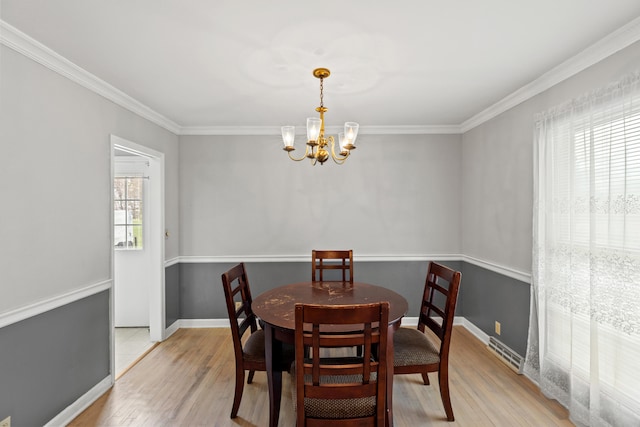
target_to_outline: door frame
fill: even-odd
[[[115,274],[114,224],[113,201],[113,188],[115,156],[115,149],[149,159],[149,175],[153,177],[154,182],[149,184],[149,199],[150,223],[147,229],[148,243],[153,266],[151,281],[152,285],[149,291],[149,318],[150,340],[156,342],[164,341],[165,335],[165,238],[165,193],[164,182],[165,166],[164,153],[122,138],[112,134],[110,138],[111,156],[110,198],[111,218],[110,242],[111,248],[111,276],[113,280],[110,295],[111,362],[112,381],[115,381],[115,315],[114,304]]]

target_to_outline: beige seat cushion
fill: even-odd
[[[344,419],[362,417],[367,417],[375,415],[376,411],[376,401],[375,397],[368,397],[364,398],[344,399],[327,399],[305,398],[304,402],[305,406],[305,413],[307,417],[312,418]],[[321,376],[320,381],[321,384],[340,384],[362,382],[362,375],[337,375],[335,376]],[[292,391],[292,399],[294,408],[294,412],[297,411],[297,397],[295,367],[295,362],[291,365]],[[371,374],[371,381],[376,381],[377,375],[375,372]],[[305,381],[311,382],[311,375],[305,375]]]
[[[393,338],[394,342],[394,366],[405,366],[422,365],[439,363],[440,359],[439,355],[439,351],[428,337],[423,333],[416,329],[406,328],[399,328],[394,334]]]

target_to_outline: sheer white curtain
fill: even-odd
[[[640,73],[635,73],[610,86],[569,102],[536,117],[534,168],[534,206],[531,316],[525,373],[538,383],[544,394],[558,400],[569,409],[571,420],[578,425],[607,426],[640,426]]]

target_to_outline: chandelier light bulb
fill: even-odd
[[[295,127],[293,126],[283,126],[281,129],[283,140],[285,146],[285,150],[288,147],[292,148],[294,146],[295,136]]]

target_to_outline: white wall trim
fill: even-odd
[[[461,132],[464,133],[470,130],[508,110],[597,63],[628,46],[640,40],[640,18],[636,18],[626,25],[613,32],[599,41],[545,73],[535,80],[512,93],[496,103],[460,124]]]
[[[410,317],[404,316],[402,320],[401,326],[408,327],[417,327],[419,318],[417,317]],[[467,323],[469,323],[464,317],[458,316],[454,316],[453,326],[454,325],[455,326],[459,325],[466,326]],[[438,319],[442,319],[439,316]]]
[[[78,66],[46,46],[2,20],[0,20],[0,42],[10,48],[16,51],[95,93],[175,134],[179,133],[180,129],[179,125],[89,72]]]
[[[180,257],[174,257],[174,258],[167,260],[165,260],[164,265],[165,268],[167,268],[179,263],[180,263]]]
[[[178,320],[164,330],[163,340],[165,340],[175,333],[179,329],[181,324],[180,320]]]
[[[110,134],[111,148],[111,182],[113,182],[116,162],[115,149],[131,154],[141,156],[149,161],[149,175],[156,178],[156,184],[149,187],[149,205],[151,212],[149,219],[149,239],[147,246],[150,251],[149,277],[151,285],[149,289],[149,319],[150,337],[152,341],[162,341],[165,328],[165,242],[164,236],[165,230],[165,157],[164,153],[118,136]],[[115,279],[115,258],[113,216],[112,212],[111,219],[111,245],[112,275]],[[114,325],[115,314],[112,303],[111,322],[111,329]],[[113,192],[111,192],[111,202],[113,207]]]
[[[214,263],[265,262],[303,262],[307,263],[311,261],[311,254],[304,255],[247,255],[225,256],[179,256],[177,262],[184,263]],[[412,254],[404,255],[354,255],[354,261],[366,262],[403,261],[458,261],[464,257],[459,254],[432,254],[428,255]]]
[[[640,17],[630,22],[544,74],[491,106],[459,124],[447,125],[393,126],[363,126],[360,130],[361,134],[397,135],[402,134],[462,134],[474,128],[576,74],[630,45],[640,40]],[[0,43],[28,57],[77,83],[177,135],[280,135],[280,127],[273,126],[181,126],[78,66],[4,21],[0,20]],[[333,128],[328,128],[328,133],[337,133]]]
[[[178,328],[226,328],[230,327],[229,319],[180,319],[175,323],[179,323]]]
[[[489,341],[489,335],[485,333],[480,329],[468,320],[465,318],[461,318],[462,320],[462,326],[463,326],[468,330],[482,342],[486,345],[488,345]],[[455,321],[454,324],[456,324]]]
[[[228,328],[230,324],[228,319],[180,319],[173,324],[176,330],[183,328],[187,329],[192,328]],[[474,336],[484,343],[488,345],[489,336],[472,323],[462,316],[454,316],[454,326],[462,326],[469,330]],[[406,327],[416,327],[418,323],[418,317],[410,317],[406,316],[402,318],[401,326]]]
[[[227,135],[246,135],[261,136],[274,135],[281,136],[281,126],[185,126],[180,128],[179,135],[199,136],[206,135],[226,136]],[[438,135],[443,134],[462,134],[462,129],[460,125],[431,125],[411,126],[407,125],[405,126],[361,126],[359,130],[359,135],[417,135],[434,134]],[[343,130],[340,126],[326,126],[326,134],[337,134]],[[299,126],[298,133],[303,136],[305,129]]]
[[[520,281],[526,284],[531,284],[531,274],[514,269],[509,267],[494,263],[490,261],[480,259],[465,255],[461,259],[461,261],[467,262],[483,268]]]
[[[54,309],[68,304],[111,288],[113,281],[111,279],[81,288],[59,295],[0,314],[0,328],[7,326]]]
[[[111,375],[109,375],[61,412],[55,417],[45,424],[45,427],[53,427],[66,426],[83,411],[104,394],[113,384]]]
[[[228,319],[180,319],[173,324],[176,330],[182,328],[228,328],[230,324]],[[466,327],[469,329],[468,325],[478,330],[474,325],[469,322],[463,317],[459,316],[454,316],[454,325],[461,325]],[[417,326],[418,322],[418,317],[408,317],[406,316],[402,318],[402,326]],[[486,340],[488,343],[488,335]],[[475,332],[474,335],[478,336]]]

